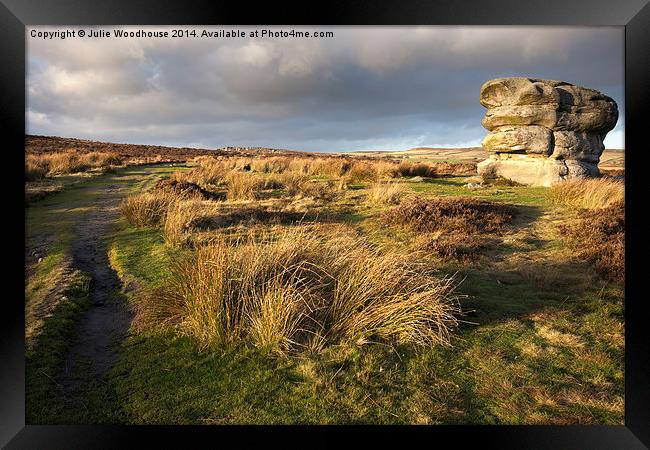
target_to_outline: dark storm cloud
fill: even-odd
[[[563,80],[597,89],[613,97],[623,110],[623,29],[615,28],[469,27],[331,27],[335,37],[318,39],[95,39],[40,40],[28,38],[28,132],[124,142],[215,147],[226,145],[255,145],[308,150],[405,149],[414,146],[477,146],[486,132],[479,123],[485,111],[478,102],[480,85],[488,79],[503,76],[531,76]],[[623,114],[616,129],[607,137],[609,147],[623,147]]]

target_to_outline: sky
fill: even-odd
[[[27,29],[27,133],[125,143],[214,148],[225,146],[255,146],[312,151],[403,150],[415,147],[477,147],[487,132],[480,124],[486,109],[479,104],[480,86],[489,79],[508,76],[524,76],[560,80],[598,90],[616,100],[619,108],[619,124],[605,137],[606,148],[624,148],[624,27],[469,27],[447,26],[407,27],[223,27],[166,27],[33,27]],[[75,30],[169,31],[170,38],[83,37],[47,38],[30,36],[42,31]],[[332,31],[333,37],[261,37],[262,30]],[[201,37],[201,32],[235,30],[248,33],[246,37]],[[171,37],[172,29],[195,30],[197,36]],[[259,37],[247,36],[256,29]]]

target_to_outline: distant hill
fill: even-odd
[[[109,152],[114,152],[125,158],[149,158],[159,156],[165,160],[185,160],[204,155],[228,155],[251,156],[259,154],[293,154],[298,152],[287,150],[256,147],[229,147],[214,149],[202,149],[183,147],[173,147],[154,145],[124,144],[87,140],[82,139],[51,136],[25,135],[25,149],[27,153],[39,154],[72,150],[83,153],[94,151]]]
[[[72,150],[84,153],[92,151],[114,152],[125,158],[148,158],[159,157],[164,160],[171,161],[181,161],[204,155],[243,156],[268,155],[288,155],[317,156],[336,155],[360,158],[373,158],[406,159],[414,161],[446,162],[455,163],[477,163],[488,157],[487,153],[480,147],[458,148],[443,148],[421,147],[414,148],[403,151],[366,151],[319,153],[261,147],[229,147],[214,149],[202,149],[183,147],[171,147],[154,145],[124,144],[51,136],[25,135],[25,148],[27,153],[41,154],[45,153]],[[624,166],[624,149],[606,149],[601,158],[600,168],[610,170],[622,170]]]

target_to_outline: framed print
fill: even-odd
[[[198,435],[213,442],[227,435],[250,447],[284,432],[299,438],[340,439],[352,432],[385,440],[397,435],[500,448],[647,448],[648,350],[641,282],[643,186],[643,115],[646,109],[650,7],[645,1],[520,3],[502,1],[385,5],[369,2],[338,2],[312,6],[302,13],[207,2],[61,2],[2,2],[2,87],[5,155],[18,179],[6,183],[9,194],[24,210],[24,223],[7,236],[23,257],[23,274],[6,274],[19,293],[7,296],[3,344],[3,444],[10,448],[116,448],[136,437],[174,446]]]

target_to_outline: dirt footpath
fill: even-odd
[[[109,225],[119,217],[119,189],[113,185],[100,187],[102,191],[98,201],[76,226],[75,230],[77,237],[72,246],[73,267],[86,273],[91,277],[90,292],[91,305],[78,324],[78,340],[67,355],[60,382],[66,396],[73,396],[87,378],[102,379],[117,361],[118,355],[117,344],[125,338],[133,316],[127,307],[126,299],[120,294],[121,284],[116,272],[110,267],[106,237]]]

